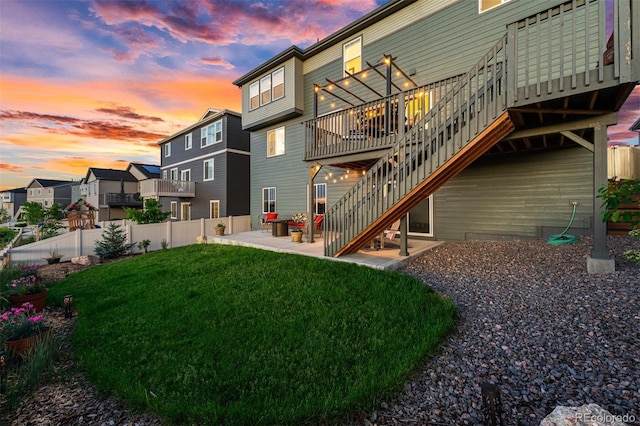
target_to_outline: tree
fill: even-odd
[[[126,219],[132,220],[139,224],[143,224],[160,223],[166,220],[169,216],[170,212],[161,212],[161,206],[158,200],[151,198],[144,199],[144,210],[129,208],[125,208],[127,215]]]
[[[127,237],[125,232],[121,227],[121,226],[111,222],[103,232],[100,240],[96,240],[95,245],[95,253],[102,259],[112,259],[127,255],[135,244],[136,243],[131,243],[127,244],[126,241]]]
[[[9,222],[9,221],[11,218],[8,211],[4,208],[0,208],[0,223],[4,223]]]
[[[40,229],[40,235],[42,239],[50,238],[59,234],[63,226],[60,222],[60,214],[62,207],[59,203],[55,203],[44,211],[44,220],[43,224]]]

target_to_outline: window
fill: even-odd
[[[178,170],[177,168],[174,168],[170,169],[170,180],[178,180]]]
[[[180,173],[180,180],[183,181],[189,181],[191,180],[190,175],[190,169],[185,169],[187,170],[182,170]]]
[[[268,75],[260,79],[260,98],[261,106],[271,102],[271,75]]]
[[[259,82],[257,81],[250,85],[250,111],[259,107]]]
[[[203,180],[205,181],[209,181],[214,179],[214,161],[215,160],[211,159],[209,160],[205,160],[203,164]]]
[[[249,87],[249,108],[252,110],[276,100],[284,97],[284,67],[281,67],[270,74],[263,77],[258,81],[252,83]]]
[[[30,189],[29,191],[29,195],[32,196],[33,196],[33,189]]]
[[[361,71],[361,58],[362,40],[362,36],[348,42],[343,45],[343,51],[344,75],[347,76],[347,72],[353,74]]]
[[[208,126],[201,129],[201,147],[208,146],[212,144],[222,142],[222,120],[219,120],[214,123]]]
[[[167,170],[163,170],[162,173],[162,178],[166,180],[168,177],[168,172]]]
[[[479,13],[482,13],[499,6],[506,3],[510,1],[511,0],[479,0]]]
[[[171,201],[171,210],[170,208],[171,214],[171,219],[177,219],[178,217],[178,209],[177,202],[175,201]]]
[[[263,205],[263,213],[276,213],[276,187],[268,187],[263,189],[262,203]]]
[[[210,200],[210,218],[214,219],[220,217],[220,204],[219,200]]]
[[[164,145],[164,153],[165,157],[167,157],[171,156],[171,142],[169,142]]]
[[[192,134],[190,133],[185,135],[185,150],[188,150],[192,148]]]
[[[267,133],[267,157],[279,156],[285,154],[285,127],[281,127],[276,129],[272,130]]]
[[[284,68],[281,68],[272,73],[272,100],[276,100],[284,97]]]
[[[41,195],[41,189],[38,189],[38,195]]]
[[[325,182],[320,184],[314,184],[315,190],[315,200],[314,213],[320,215],[324,215],[326,211],[326,192],[327,186]]]
[[[53,190],[50,188],[49,190],[48,188],[48,193],[51,194],[52,194]]]

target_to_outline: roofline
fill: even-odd
[[[355,21],[314,44],[303,50],[294,45],[267,61],[247,73],[233,82],[233,84],[239,87],[251,81],[272,68],[294,57],[304,60],[309,58],[322,51],[342,41],[346,38],[359,32],[376,22],[387,17],[413,3],[419,0],[392,0],[387,3],[379,7]]]
[[[640,133],[640,118],[638,118],[629,128],[629,130],[635,131],[639,131]]]
[[[233,115],[239,118],[243,117],[240,113],[229,109],[219,110],[208,108],[202,116],[199,121],[181,130],[176,133],[166,137],[158,142],[157,141],[157,145],[160,145],[169,141],[174,138],[194,129],[205,123],[216,120],[226,115]],[[206,114],[211,111],[217,111],[217,113],[206,118]]]

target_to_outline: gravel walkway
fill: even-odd
[[[591,239],[586,237],[574,245],[550,246],[543,241],[454,243],[442,244],[406,266],[403,272],[418,278],[442,294],[452,298],[460,309],[460,321],[456,330],[423,369],[408,382],[399,396],[383,402],[381,409],[371,414],[367,424],[385,425],[406,424],[483,424],[480,383],[487,382],[499,385],[505,425],[536,425],[558,405],[577,406],[594,402],[614,414],[635,416],[635,424],[640,424],[640,266],[625,259],[621,254],[631,248],[640,248],[638,241],[627,237],[609,237],[609,247],[616,261],[616,274],[589,276],[586,272],[586,256],[590,253]]]

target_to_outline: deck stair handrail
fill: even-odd
[[[506,33],[476,65],[453,85],[428,111],[418,123],[410,128],[399,127],[392,146],[342,198],[329,208],[325,216],[325,256],[338,256],[356,251],[428,196],[514,129],[507,110],[511,107],[533,103],[536,99],[566,96],[568,91],[587,86],[614,84],[639,77],[633,73],[631,31],[622,31],[617,24],[613,27],[615,77],[619,82],[605,82],[607,33],[605,18],[605,0],[572,0],[509,25]],[[632,8],[631,0],[616,0],[614,16],[628,21],[640,21],[638,8]],[[396,98],[400,112],[406,97],[401,93]],[[560,33],[561,43],[550,43]],[[315,128],[307,131],[318,131],[318,123]]]

